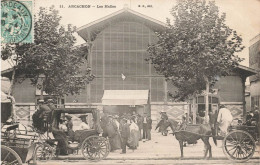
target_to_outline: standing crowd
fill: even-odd
[[[124,114],[120,116],[116,115],[112,115],[104,114],[101,118],[101,126],[103,130],[103,136],[109,138],[109,141],[111,148],[110,147],[111,152],[116,151],[114,150],[122,149],[122,154],[126,154],[126,150],[127,146],[130,149],[135,150],[137,149],[139,145],[139,141],[143,139],[149,141],[147,140],[151,140],[152,119],[149,115],[145,114],[142,117],[140,114],[136,114],[134,110],[132,114],[130,114],[124,113]]]

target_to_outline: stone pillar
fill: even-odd
[[[246,114],[246,108],[245,93],[245,87],[246,77],[245,76],[241,76],[242,86],[242,92],[243,98],[242,96],[243,108],[243,119],[245,122]]]

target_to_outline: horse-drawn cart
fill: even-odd
[[[27,128],[22,124],[17,123],[13,120],[12,111],[12,107],[15,102],[14,98],[10,96],[8,96],[4,93],[2,91],[1,98],[1,151],[1,162],[0,164],[7,165],[21,165],[21,164],[29,161],[33,156],[34,145],[31,144],[34,140],[34,133],[30,134]]]
[[[79,149],[83,157],[88,160],[97,161],[104,159],[108,156],[109,152],[109,143],[106,138],[100,136],[101,130],[100,124],[99,113],[97,109],[91,108],[73,108],[69,109],[55,109],[52,113],[51,132],[55,139],[48,139],[40,145],[35,149],[35,155],[36,161],[46,160],[51,159],[52,156],[59,153],[58,150],[62,149],[62,150],[71,151],[71,153],[78,153]],[[91,113],[93,118],[93,122],[94,126],[93,129],[87,130],[78,130],[74,131],[73,144],[69,139],[68,135],[63,131],[59,129],[59,125],[62,114],[86,114]],[[57,147],[55,142],[58,143]]]
[[[258,130],[257,126],[237,125],[239,126],[230,126],[229,131],[229,132],[224,138],[222,147],[223,151],[228,158],[228,159],[233,160],[237,162],[244,162],[250,159],[254,154],[256,147],[256,141],[259,141],[259,137]]]
[[[179,141],[181,153],[181,157],[183,157],[183,143],[186,142],[193,144],[198,140],[202,139],[206,149],[204,154],[204,158],[206,158],[208,152],[210,159],[212,157],[211,146],[209,142],[209,138],[212,137],[215,144],[217,144],[217,140],[222,140],[222,147],[223,151],[227,157],[229,159],[236,162],[243,162],[247,161],[252,158],[256,149],[256,142],[259,141],[259,129],[256,125],[252,126],[244,125],[229,126],[228,133],[224,136],[220,136],[217,131],[219,129],[216,125],[215,129],[211,128],[210,124],[190,124],[178,125],[178,122],[172,119],[171,119],[161,122],[162,130],[166,130],[169,126],[172,130],[173,134],[178,141]]]
[[[33,158],[34,145],[33,143],[34,139],[34,135],[28,133],[24,125],[18,123],[14,123],[12,124],[4,125],[1,129],[2,136],[1,139],[1,164],[20,165],[29,161]],[[19,127],[22,126],[25,128],[21,131]]]

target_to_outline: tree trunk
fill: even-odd
[[[43,95],[43,84],[41,88],[40,99],[43,100],[44,100]]]
[[[196,96],[197,95],[193,94],[191,100],[191,107],[193,115],[193,124],[197,124],[196,121],[197,115],[196,117],[198,109],[197,107],[196,109]]]
[[[45,100],[44,99],[43,95],[44,89],[45,84],[46,76],[42,79],[42,84],[41,91],[40,95],[41,93],[40,98],[41,100]]]
[[[206,120],[210,117],[208,116],[209,112],[209,82],[207,77],[205,76],[206,85],[205,98],[206,96],[205,105],[205,115],[206,123],[208,123],[208,120]]]
[[[13,95],[13,88],[14,84],[15,72],[15,67],[13,67],[12,75],[10,83],[10,88],[8,92],[9,97],[10,96]]]

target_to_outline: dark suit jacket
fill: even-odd
[[[122,125],[121,128],[121,137],[124,138],[128,138],[130,134],[130,129],[128,124],[126,123]]]
[[[152,129],[152,119],[150,117],[146,119],[147,121],[147,129]]]
[[[143,129],[143,120],[144,120],[142,116],[139,116],[137,122],[137,126],[138,124],[139,129]]]
[[[49,114],[51,111],[51,109],[49,108],[50,107],[45,104],[44,104],[42,105],[41,105],[39,109],[40,113],[40,116],[38,117],[43,118],[45,116],[49,115]]]

